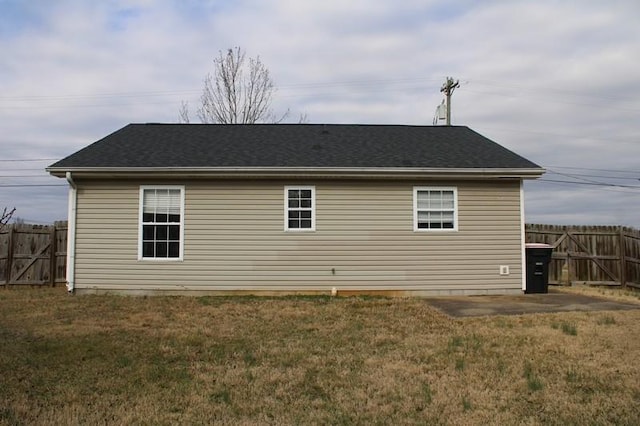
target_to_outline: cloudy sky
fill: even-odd
[[[311,123],[431,124],[436,106],[441,102],[440,87],[448,75],[461,81],[453,97],[453,124],[465,125],[548,169],[543,179],[525,184],[527,222],[563,224],[610,224],[640,227],[640,3],[636,0],[525,1],[335,0],[144,1],[0,0],[0,207],[16,207],[16,215],[27,222],[44,223],[67,218],[66,181],[46,175],[44,167],[131,122],[176,122],[182,99],[196,106],[204,78],[219,51],[239,45],[251,56],[259,55],[270,71],[278,88],[273,107],[276,113],[290,109],[292,122],[303,112]]]

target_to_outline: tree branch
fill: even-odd
[[[0,217],[0,229],[1,231],[4,227],[10,220],[15,212],[16,208],[12,208],[10,211],[5,207],[3,210],[2,214]]]

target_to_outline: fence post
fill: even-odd
[[[622,288],[626,288],[626,244],[623,226],[619,226],[619,234],[620,268],[620,279]]]
[[[562,229],[563,233],[567,235],[566,242],[566,251],[567,255],[566,259],[567,265],[567,286],[572,286],[572,270],[571,253],[570,255],[571,250],[571,246],[573,242],[569,237],[568,239],[568,234],[569,230],[565,228]]]
[[[13,261],[14,237],[14,225],[8,225],[8,242],[7,247],[8,251],[7,254],[7,258],[5,284],[5,288],[8,289],[11,278],[11,276],[13,265],[12,266]]]
[[[51,230],[49,234],[50,241],[49,272],[49,283],[52,287],[55,286],[56,259],[56,252],[57,248],[56,239],[56,226],[52,224]]]

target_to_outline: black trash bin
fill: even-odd
[[[548,284],[549,264],[551,260],[552,250],[552,246],[540,243],[525,243],[526,253],[526,288],[525,293],[548,293]]]

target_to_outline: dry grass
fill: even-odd
[[[548,314],[451,320],[418,299],[324,298],[131,298],[115,296],[68,297],[62,289],[0,290],[0,424],[492,424],[637,424],[640,414],[640,311]]]
[[[587,295],[589,296],[602,297],[614,300],[625,302],[640,303],[640,290],[630,289],[622,289],[618,287],[578,285],[575,285],[570,287],[562,286],[552,286],[553,290],[562,292]]]

